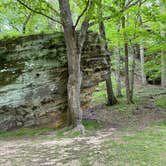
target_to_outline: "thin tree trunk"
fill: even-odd
[[[27,17],[23,24],[22,31],[23,34],[27,33],[26,32],[26,27],[28,23],[32,16],[32,13],[30,12]]]
[[[134,86],[135,72],[135,68],[136,62],[135,64],[136,54],[135,45],[132,46],[133,51],[132,56],[133,54],[132,59],[132,64],[131,77],[131,87],[130,91],[131,95],[131,98],[133,98]]]
[[[166,87],[166,60],[164,52],[162,52],[161,55],[161,85],[164,87]],[[165,36],[165,35],[164,34],[164,36]]]
[[[103,49],[102,47],[103,52],[107,55],[107,58],[109,63],[109,67],[107,71],[106,78],[106,83],[107,93],[108,103],[106,104],[110,105],[113,105],[117,103],[117,100],[114,94],[112,83],[111,77],[111,73],[110,60],[110,53],[108,49],[107,41],[106,40],[106,36],[104,23],[105,22],[101,21],[100,20],[99,25],[100,34],[103,40]]]
[[[122,92],[121,77],[121,54],[120,45],[119,45],[117,57],[117,67],[116,71],[117,69],[116,73],[117,79],[116,78],[117,82],[117,95],[118,97],[122,97]]]
[[[142,85],[146,85],[147,84],[146,77],[144,69],[144,49],[142,44],[141,43],[139,47],[141,48],[139,48],[140,52],[140,56],[141,70],[141,77]]]
[[[118,49],[117,58],[117,63],[116,72],[116,76],[117,78],[116,77],[117,85],[117,95],[118,97],[122,97],[122,92],[121,88],[122,90],[121,79],[121,54],[120,41],[118,44],[118,48],[117,51]],[[118,29],[117,31],[119,34],[120,30],[120,25],[118,25]]]
[[[132,103],[132,97],[130,89],[130,85],[129,70],[129,57],[128,46],[128,42],[126,38],[126,34],[125,32],[123,33],[124,39],[124,44],[125,58],[125,78],[126,92],[127,102],[128,104]],[[125,21],[125,16],[123,16],[122,19],[122,26],[123,30],[125,29],[126,19]]]
[[[166,87],[166,60],[165,53],[163,50],[161,53],[161,85],[164,87]],[[164,16],[165,12],[165,5],[163,0],[160,0],[160,8],[161,14],[163,14]],[[161,31],[161,37],[164,38],[165,36],[165,32],[162,30]],[[162,28],[162,24],[161,27]]]
[[[144,48],[142,42],[140,42],[139,48],[140,56],[141,70],[141,77],[142,85],[146,85],[147,83],[145,72],[144,67]],[[143,25],[142,16],[140,11],[139,9],[138,16],[139,22],[141,26]],[[140,0],[139,4],[139,8],[141,8],[142,3],[141,5],[142,1],[142,0]]]

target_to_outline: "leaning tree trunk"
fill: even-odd
[[[74,125],[72,126],[75,127],[79,127],[81,131],[80,125],[81,127],[82,125],[82,111],[80,107],[80,95],[81,79],[80,62],[81,54],[80,54],[77,46],[78,46],[76,34],[73,23],[70,9],[69,0],[59,0],[59,4],[60,8],[61,16],[63,23],[64,34],[65,38],[65,42],[67,47],[68,67],[68,73],[69,75],[67,88],[68,96],[68,107],[70,118],[70,124]]]
[[[23,25],[22,29],[22,33],[25,34],[26,32],[26,27],[28,23],[32,16],[32,13],[30,12],[24,22]]]
[[[106,85],[107,91],[108,103],[106,104],[110,105],[113,105],[117,103],[117,100],[114,94],[112,83],[111,77],[111,73],[110,60],[110,53],[108,49],[106,38],[105,28],[104,23],[105,22],[101,21],[99,23],[99,28],[100,34],[103,40],[103,46],[102,50],[107,57],[109,63],[109,67],[107,71],[106,78]]]
[[[164,49],[161,53],[161,85],[164,87],[166,87],[166,57]],[[160,0],[160,8],[161,14],[163,14],[164,16],[165,12],[165,7],[164,0]],[[165,36],[165,31],[161,30],[161,36],[164,40]],[[161,24],[161,29],[163,27]]]
[[[130,89],[130,85],[129,70],[129,55],[128,46],[128,42],[126,38],[126,33],[124,32],[123,31],[124,43],[125,59],[125,79],[126,91],[127,103],[129,104],[133,102],[132,99],[132,97]],[[126,25],[125,21],[126,23],[125,18],[125,16],[123,16],[122,19],[122,27],[124,31],[125,29],[125,23]]]

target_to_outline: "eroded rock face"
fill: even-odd
[[[24,37],[20,37],[12,39],[4,39],[0,41],[0,131],[3,131],[15,128],[40,125],[45,125],[57,127],[64,125],[66,121],[67,99],[67,92],[66,88],[68,75],[67,72],[67,62],[66,49],[63,34],[61,33],[56,33],[54,34],[47,34],[33,35]],[[108,65],[106,59],[102,53],[99,41],[99,36],[95,33],[89,33],[84,46],[81,65],[83,81],[82,82],[81,98],[82,108],[86,109],[91,98],[91,94],[98,83],[105,80],[105,76]]]

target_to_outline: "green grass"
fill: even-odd
[[[125,88],[122,88],[122,96],[124,97],[117,98],[118,102],[119,103],[115,105],[110,107],[110,109],[116,111],[125,112],[129,114],[132,113],[133,109],[134,111],[135,109],[138,105],[142,104],[147,101],[149,94],[148,96],[149,91],[148,89],[148,92],[145,93],[148,94],[144,96],[144,93],[141,93],[142,91],[139,93],[135,93],[134,98],[134,104],[127,104],[126,99]],[[105,82],[101,82],[103,83],[100,83],[97,89],[93,94],[92,99],[92,103],[107,103],[107,95]],[[116,84],[115,79],[116,78],[112,77],[114,92],[116,89]]]
[[[127,128],[116,133],[115,139],[110,139],[102,145],[102,150],[106,160],[109,165],[116,165],[121,166],[125,165],[134,166],[136,165],[141,166],[166,166],[166,121],[164,121],[156,124],[149,124],[149,127],[141,131],[135,130],[131,128],[131,131]],[[136,90],[134,97],[134,102],[136,103],[130,105],[126,104],[125,89],[122,90],[124,97],[118,98],[119,104],[114,106],[108,107],[111,111],[116,111],[129,116],[133,117],[132,111],[136,109],[136,107],[144,105],[150,96],[157,97],[155,96],[160,94],[166,92],[166,90],[158,86],[151,86],[149,85]],[[94,92],[93,97],[93,102],[102,102],[106,103],[106,94],[105,83],[101,83],[99,86],[99,91]],[[155,102],[155,106],[166,109],[166,96],[162,96],[157,98]],[[114,87],[115,90],[115,84]],[[166,118],[166,113],[165,116]]]
[[[149,96],[153,96],[160,95],[158,94],[165,92],[166,94],[166,89],[165,89],[160,86],[153,86],[150,85],[142,87],[140,89],[134,90],[134,94],[133,101],[134,99],[134,104],[127,105],[129,104],[126,103],[126,95],[124,86],[122,89],[122,93],[123,97],[117,98],[118,100],[118,104],[115,105],[110,107],[113,111],[114,110],[122,112],[131,113],[137,106],[145,104],[145,103],[149,97]],[[101,82],[103,83],[100,83],[96,91],[93,93],[92,98],[92,103],[107,103],[107,95],[105,82]],[[166,108],[166,96],[164,96],[162,97],[157,99],[155,103],[157,107],[164,108]],[[116,86],[115,78],[113,75],[112,78],[114,92],[115,94]]]
[[[103,83],[100,83],[97,89],[92,95],[92,102],[95,103],[106,103],[107,99],[106,89],[105,82],[101,82]]]
[[[49,132],[55,132],[56,137],[59,138],[65,138],[67,137],[72,138],[77,137],[82,135],[78,132],[70,132],[71,128],[70,127],[66,127],[62,129],[57,130],[53,128],[39,128],[35,127],[37,128],[25,128],[12,131],[2,132],[0,132],[0,139],[14,139],[20,137],[27,137],[46,134]],[[83,125],[84,125],[86,130],[93,130],[98,129],[102,127],[102,126],[103,125],[98,122],[91,120],[83,120]]]
[[[6,139],[10,138],[15,139],[17,137],[33,136],[38,135],[40,135],[56,130],[52,128],[33,128],[35,129],[29,128],[24,128],[22,129],[15,130],[13,131],[1,132],[0,135],[0,139]]]
[[[160,125],[156,125],[143,131],[138,131],[134,134],[130,135],[125,132],[120,138],[120,139],[116,140],[116,137],[114,140],[110,140],[104,143],[103,150],[105,151],[107,160],[113,164],[116,163],[116,165],[127,165],[131,166],[135,165],[144,166],[165,166],[166,164],[166,123],[161,123]]]
[[[155,106],[161,108],[166,109],[166,96],[161,96],[163,97],[158,97],[155,101]]]
[[[83,120],[83,124],[85,127],[85,129],[89,130],[93,130],[98,129],[102,127],[102,124],[99,122],[92,120]]]

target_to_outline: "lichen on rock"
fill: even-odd
[[[4,39],[0,41],[0,118],[0,131],[3,131],[15,128],[40,125],[46,125],[58,127],[64,125],[66,121],[67,99],[67,90],[66,90],[68,74],[67,69],[67,59],[65,43],[63,33],[55,33],[53,34],[43,34],[27,36],[9,39]],[[83,50],[81,62],[81,69],[83,74],[83,78],[81,92],[81,98],[82,108],[86,109],[90,100],[92,92],[98,83],[105,80],[105,76],[108,65],[105,57],[102,55],[99,40],[99,36],[95,33],[89,32]]]

